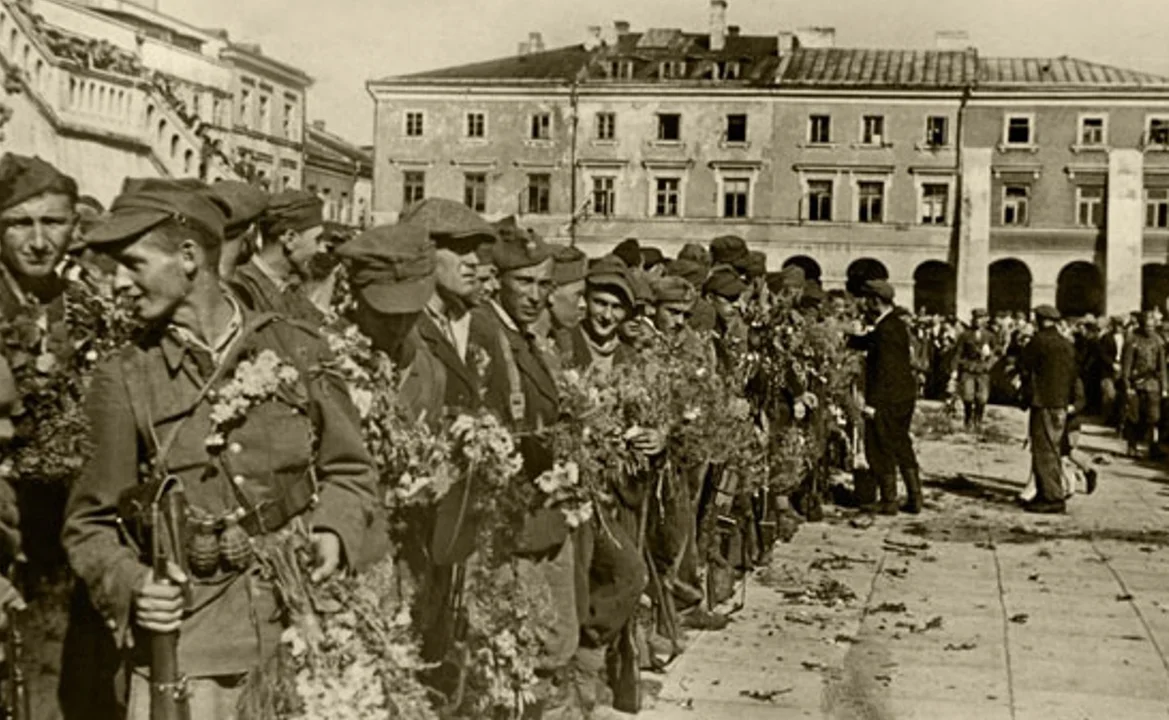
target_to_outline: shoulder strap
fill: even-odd
[[[500,345],[501,354],[507,375],[508,389],[508,408],[513,422],[519,424],[523,422],[526,412],[526,400],[523,394],[521,380],[509,337],[501,327],[498,332],[498,341]]]

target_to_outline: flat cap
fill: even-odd
[[[622,260],[628,268],[640,268],[643,262],[641,248],[636,238],[627,238],[618,244],[612,252],[612,255]]]
[[[660,264],[666,262],[665,256],[659,248],[653,247],[645,247],[641,249],[642,268],[648,270]]]
[[[536,233],[527,231],[522,231],[518,233],[500,236],[493,246],[493,262],[501,273],[530,267],[540,264],[552,257],[552,247]],[[474,237],[478,238],[482,236],[474,235],[466,238]],[[491,241],[487,236],[482,240]]]
[[[630,270],[621,259],[613,255],[607,255],[592,262],[587,273],[586,280],[589,288],[605,288],[619,291],[626,303],[632,308],[636,303],[637,299]]]
[[[707,266],[691,260],[681,258],[668,262],[665,268],[665,276],[678,277],[682,278],[692,285],[696,290],[701,289],[707,277],[708,271]]]
[[[76,198],[78,191],[76,182],[70,177],[63,174],[52,165],[38,157],[30,157],[6,152],[0,159],[0,211],[9,209],[37,196],[47,193],[60,193]]]
[[[588,270],[588,259],[586,254],[578,248],[570,246],[558,245],[551,245],[554,262],[553,281],[559,287],[575,282],[585,280]]]
[[[655,300],[654,291],[652,287],[649,274],[639,268],[634,268],[630,270],[630,277],[635,305],[640,306],[647,306],[653,304]]]
[[[224,233],[230,237],[237,235],[242,232],[251,224],[257,221],[268,207],[268,194],[257,187],[240,181],[222,180],[211,185],[211,189],[223,199],[230,208],[230,213]]]
[[[712,264],[717,265],[729,265],[741,269],[748,257],[749,252],[745,240],[737,236],[731,235],[718,236],[711,242],[710,253]]]
[[[480,242],[490,242],[500,238],[497,229],[464,204],[445,198],[427,198],[409,208],[403,215],[400,221],[423,227],[439,244],[444,240],[476,240]],[[513,225],[516,219],[512,217],[511,221]]]
[[[693,305],[697,298],[697,292],[693,285],[681,277],[675,276],[666,276],[655,279],[652,285],[656,304],[683,304],[688,307]]]
[[[895,296],[895,291],[892,285],[888,281],[880,279],[870,279],[865,282],[864,289],[865,294],[879,298],[887,302],[892,302]]]
[[[277,237],[290,230],[298,232],[323,225],[323,201],[315,195],[306,191],[293,189],[283,191],[270,197],[265,210],[260,219],[261,227],[265,237]]]
[[[109,211],[85,236],[86,244],[91,247],[106,245],[132,239],[169,220],[173,220],[198,226],[213,237],[222,241],[230,208],[224,200],[203,183],[195,179],[129,178],[123,182],[122,191],[112,204]]]
[[[712,265],[711,255],[708,250],[697,243],[686,243],[679,252],[678,259],[691,261],[708,268]]]
[[[1033,310],[1033,312],[1036,318],[1051,320],[1059,320],[1061,316],[1060,312],[1053,306],[1044,304],[1037,307]]]
[[[434,292],[436,263],[434,242],[422,227],[399,223],[394,225],[380,225],[365,231],[335,251],[349,266],[351,284],[360,298],[375,310],[389,314],[407,314],[421,311]]]
[[[749,251],[746,257],[741,263],[741,269],[748,277],[752,279],[764,277],[767,271],[767,261],[766,254],[761,251]]]
[[[714,269],[703,286],[703,293],[716,295],[728,299],[735,300],[748,288],[736,271],[730,267],[722,266]]]

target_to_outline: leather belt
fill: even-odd
[[[294,518],[312,507],[317,501],[315,473],[310,469],[282,488],[280,494],[275,498],[259,502],[239,520],[240,527],[251,536],[265,535],[280,529]]]

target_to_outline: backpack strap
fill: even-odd
[[[507,376],[508,388],[508,409],[512,421],[518,425],[522,424],[526,413],[526,399],[523,393],[521,380],[510,341],[506,333],[501,328],[498,332],[498,339],[501,351],[501,355]]]

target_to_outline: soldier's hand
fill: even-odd
[[[185,604],[180,585],[186,582],[187,578],[180,568],[173,562],[168,562],[167,578],[162,580],[156,579],[153,572],[147,573],[134,598],[135,619],[138,625],[148,631],[158,633],[176,632],[181,625]]]
[[[876,414],[876,410],[874,407],[866,405],[862,411],[863,416],[870,419],[875,418]]]
[[[630,445],[637,451],[648,456],[655,456],[661,453],[665,448],[665,437],[663,433],[654,429],[645,429],[643,428],[629,439]]]
[[[22,611],[26,609],[26,605],[23,599],[12,584],[7,578],[0,576],[0,631],[6,630],[9,623],[9,618],[8,613],[12,611]]]
[[[315,583],[323,581],[332,575],[341,567],[342,551],[340,539],[336,534],[330,531],[313,531],[313,541],[316,551],[316,565],[311,575],[311,581]]]

